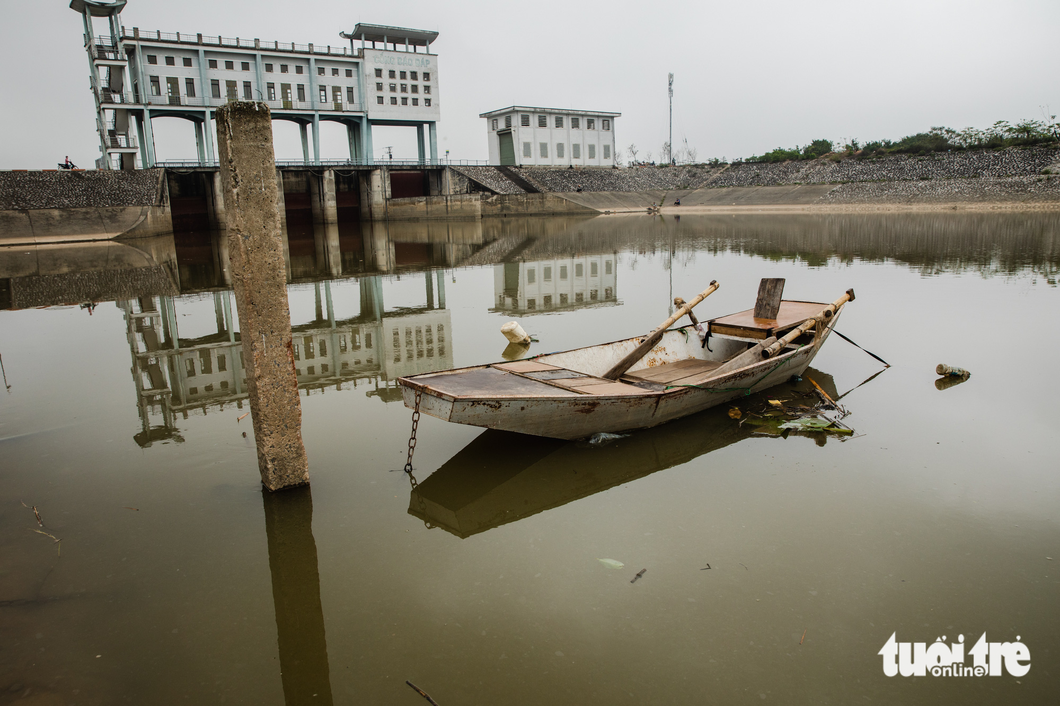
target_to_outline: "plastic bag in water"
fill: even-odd
[[[596,446],[604,445],[618,439],[628,437],[628,434],[617,434],[601,432],[593,435],[588,441],[589,444]]]

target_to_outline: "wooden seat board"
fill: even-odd
[[[711,326],[717,325],[721,327],[743,329],[765,333],[776,330],[781,330],[792,327],[820,313],[828,305],[824,303],[793,301],[786,300],[781,302],[779,313],[776,319],[760,319],[753,316],[754,310],[750,309],[709,321]]]
[[[656,383],[668,384],[676,380],[704,373],[720,366],[720,363],[695,359],[687,359],[627,373],[625,377]]]
[[[642,389],[625,383],[609,381],[603,384],[589,384],[577,386],[573,386],[572,389],[593,395],[609,396],[622,395],[640,395],[651,394]]]
[[[554,370],[558,370],[557,366],[550,365],[530,360],[525,360],[499,364],[495,364],[490,367],[500,370],[506,370],[519,373],[527,373]]]
[[[496,366],[464,371],[459,374],[446,374],[422,376],[417,377],[417,381],[437,392],[455,397],[506,397],[510,396],[525,397],[570,397],[581,396],[576,392],[568,391],[547,383],[537,381],[499,369]]]

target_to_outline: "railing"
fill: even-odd
[[[129,148],[135,149],[139,146],[134,136],[123,133],[108,134],[104,139],[107,148],[114,148],[118,149]]]
[[[321,47],[314,44],[302,44],[273,41],[262,41],[258,39],[232,38],[220,36],[209,36],[198,33],[193,34],[183,33],[169,33],[157,31],[147,31],[136,28],[132,30],[122,29],[122,39],[203,45],[283,52],[318,54],[335,56],[360,57],[362,52],[352,50],[348,47]]]
[[[318,161],[290,160],[275,160],[276,167],[355,167],[359,166],[370,167],[390,166],[411,167],[478,166],[485,166],[491,163],[487,160],[446,160],[440,159],[433,162],[429,160],[399,159],[388,160],[378,159],[371,163],[366,160],[336,159],[316,160]],[[169,168],[214,168],[218,166],[218,161],[182,160],[164,160],[156,162],[155,166]]]
[[[133,95],[129,93],[119,92],[113,91],[105,87],[100,89],[100,95],[99,99],[101,104],[129,104],[134,105],[138,104]]]
[[[123,61],[127,60],[121,54],[118,48],[112,44],[109,44],[109,38],[105,38],[101,37],[93,44],[91,53],[94,59],[100,60]]]

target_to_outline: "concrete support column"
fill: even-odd
[[[315,224],[320,224],[324,222],[324,213],[322,187],[322,177],[312,172],[308,171],[304,173],[309,188],[312,219]]]
[[[227,229],[227,222],[221,173],[219,172],[213,172],[212,178],[213,194],[212,204],[215,223],[217,228],[222,229]]]
[[[371,123],[365,117],[362,122],[362,138],[364,154],[366,159],[366,164],[374,164],[374,150]]]
[[[360,132],[360,123],[352,122],[346,124],[349,147],[350,161],[356,163],[361,163],[363,159]]]
[[[323,219],[325,223],[338,223],[336,186],[334,170],[329,169],[324,171],[322,179],[322,193]]]
[[[304,163],[308,164],[310,160],[309,153],[309,147],[307,129],[307,125],[304,123],[300,123],[299,126],[301,140],[303,155],[303,159]]]
[[[319,118],[319,114],[315,113],[314,112],[312,126],[313,152],[314,163],[320,163],[320,142],[319,127],[320,123]]]
[[[206,143],[206,152],[207,160],[212,164],[216,159],[213,141],[213,137],[215,130],[211,124],[213,111],[207,109],[205,112],[204,127]]]
[[[421,164],[425,162],[426,156],[425,136],[424,125],[422,124],[416,124],[417,138],[418,159]]]
[[[197,153],[198,160],[201,166],[205,161],[205,149],[203,123],[195,121],[194,125]]]
[[[369,201],[368,203],[372,220],[383,220],[386,216],[386,196],[385,191],[387,176],[382,169],[373,169],[368,176],[368,191]]]
[[[432,164],[438,164],[437,127],[436,122],[428,122],[429,131],[430,153],[430,160]]]
[[[434,301],[434,285],[430,270],[425,273],[425,291],[427,304],[427,308],[431,310],[435,308]]]
[[[439,269],[436,274],[437,284],[438,308],[443,310],[446,308],[445,287],[445,272]]]
[[[143,121],[145,133],[145,141],[147,156],[147,163],[144,168],[153,168],[156,162],[155,155],[155,149],[153,131],[153,127],[151,121],[150,111],[146,108],[143,113],[144,117]]]
[[[262,485],[272,491],[309,483],[308,461],[301,435],[301,410],[293,357],[293,345],[277,199],[271,114],[265,102],[230,102],[217,112],[220,165],[227,215],[232,276],[241,330],[241,339]]]

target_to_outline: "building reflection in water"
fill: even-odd
[[[397,377],[453,367],[450,312],[445,307],[445,285],[443,271],[423,273],[426,304],[385,312],[381,276],[361,277],[355,284],[359,287],[360,313],[354,317],[336,320],[332,281],[313,282],[316,303],[314,320],[292,326],[294,360],[299,388],[308,391],[333,387],[338,390],[368,385],[367,394],[388,402],[402,399]],[[212,333],[194,338],[181,338],[179,309],[187,298],[162,296],[117,301],[124,314],[141,426],[134,439],[143,448],[161,440],[182,441],[176,423],[178,415],[186,419],[192,410],[205,414],[232,404],[241,409],[248,394],[239,332],[233,318],[232,291],[212,291],[215,325]]]
[[[510,262],[494,265],[494,288],[496,303],[493,311],[522,316],[590,307],[617,305],[617,253],[610,252],[605,254],[571,255],[531,261]]]

